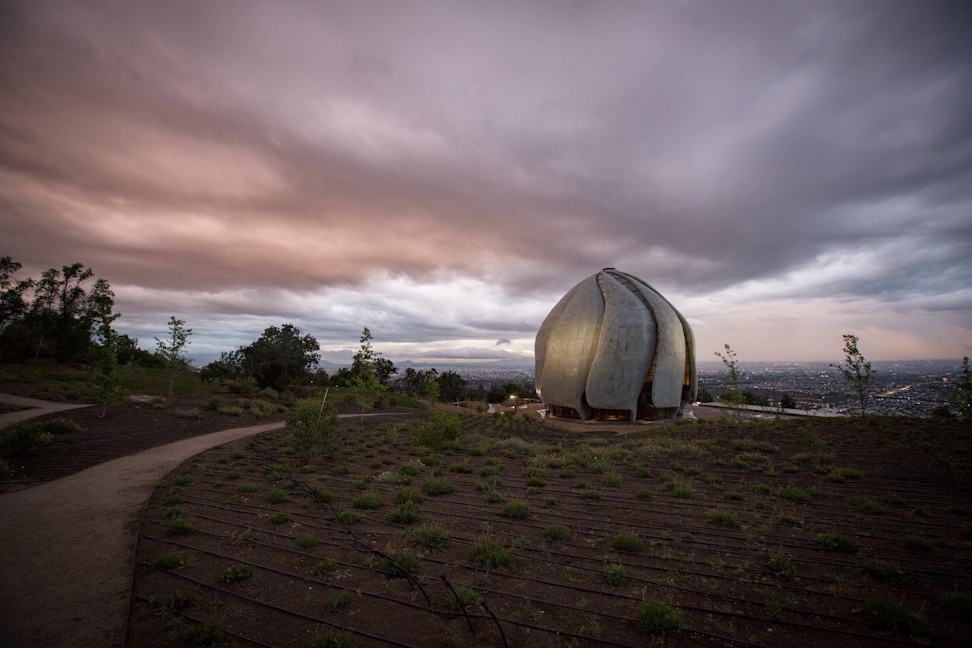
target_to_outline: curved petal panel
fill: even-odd
[[[642,389],[651,364],[656,337],[655,324],[644,305],[632,292],[607,273],[599,273],[597,277],[604,300],[604,315],[597,347],[586,385],[587,400],[590,406],[600,409],[628,410],[634,419],[638,408],[638,397]]]
[[[588,374],[593,360],[604,313],[604,301],[597,283],[596,276],[590,276],[569,291],[542,323],[535,342],[535,352],[538,359],[536,381],[538,390],[546,402],[572,408],[586,418],[590,411],[584,397]]]
[[[682,389],[686,358],[686,342],[681,320],[669,303],[644,282],[631,277],[649,306],[658,326],[658,340],[656,352],[655,370],[651,398],[653,405],[657,408],[677,408],[681,406]]]

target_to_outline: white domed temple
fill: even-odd
[[[673,418],[680,413],[685,403],[695,401],[697,389],[694,336],[688,322],[668,301],[644,281],[611,268],[606,268],[575,285],[555,306],[540,326],[535,341],[535,377],[538,394],[554,415],[581,419],[628,420]]]

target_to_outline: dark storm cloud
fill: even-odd
[[[961,3],[915,2],[537,3],[90,3],[24,2],[0,7],[0,220],[6,253],[34,269],[81,260],[115,283],[209,296],[209,312],[308,316],[299,300],[277,299],[266,291],[358,287],[383,276],[429,285],[472,276],[501,286],[508,300],[555,300],[564,290],[602,266],[618,266],[669,290],[698,295],[763,281],[762,297],[818,297],[823,294],[969,312],[972,275],[972,47],[970,13]],[[535,318],[471,308],[446,319],[424,318],[404,305],[370,304],[364,314],[388,318],[392,338],[479,335],[500,340],[536,328]]]

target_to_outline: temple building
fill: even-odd
[[[681,413],[684,403],[695,401],[697,389],[694,335],[687,321],[668,301],[644,281],[612,268],[606,268],[575,285],[556,305],[541,324],[535,340],[535,379],[538,393],[553,415],[591,420],[628,420],[673,418]]]

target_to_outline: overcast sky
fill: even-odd
[[[536,328],[571,286],[608,265],[638,276],[663,293],[693,325],[702,361],[728,343],[744,361],[840,360],[843,333],[856,333],[868,359],[960,358],[972,354],[972,13],[966,1],[702,2],[71,2],[0,3],[0,253],[23,263],[22,277],[78,261],[94,269],[116,292],[117,327],[151,349],[173,314],[194,330],[189,355],[204,356],[254,341],[267,326],[291,323],[318,338],[327,360],[348,359],[366,325],[386,358],[531,358]]]

